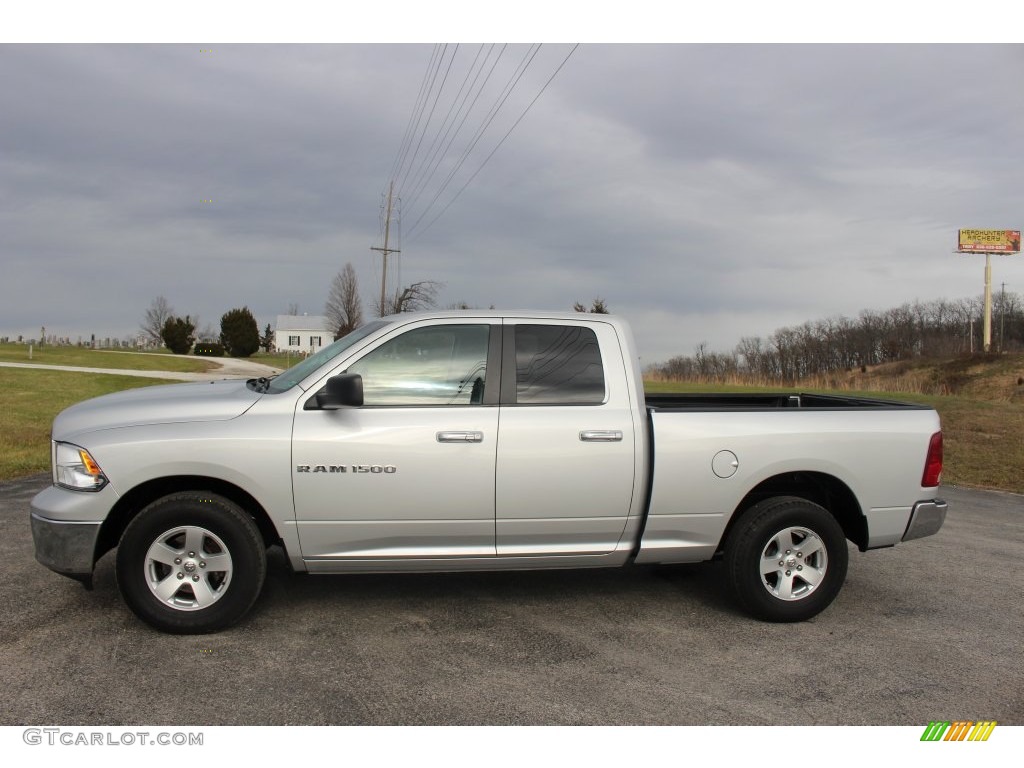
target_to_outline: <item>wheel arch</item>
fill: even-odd
[[[867,522],[856,496],[846,483],[830,474],[810,471],[785,472],[765,479],[748,492],[734,510],[720,540],[717,552],[721,552],[735,524],[745,510],[766,499],[778,496],[791,496],[801,498],[816,504],[829,511],[841,526],[846,537],[863,551],[867,548],[868,535]]]
[[[238,486],[217,478],[193,475],[159,477],[142,483],[121,496],[104,521],[98,536],[94,560],[98,560],[105,553],[116,547],[125,529],[132,519],[148,505],[160,498],[178,492],[207,492],[221,496],[233,502],[253,518],[267,547],[281,542],[281,537],[264,507],[250,494]]]

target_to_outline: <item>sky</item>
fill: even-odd
[[[727,352],[742,338],[819,318],[942,298],[980,295],[985,257],[955,255],[958,228],[1024,228],[1024,98],[1024,46],[1017,44],[656,43],[546,42],[535,52],[519,27],[507,48],[474,41],[501,38],[500,26],[484,38],[471,29],[456,50],[455,34],[405,43],[247,44],[210,40],[163,42],[131,30],[82,45],[70,35],[31,34],[0,49],[0,336],[54,334],[76,338],[136,335],[145,311],[157,295],[215,329],[223,312],[245,304],[263,327],[296,303],[302,313],[322,314],[330,282],[348,261],[356,267],[367,316],[380,290],[381,197],[393,180],[401,201],[389,244],[402,250],[389,261],[390,289],[423,279],[443,283],[438,304],[561,311],[596,297],[631,322],[644,365],[691,353],[700,342]],[[1024,294],[1024,256],[994,256],[993,283]],[[441,64],[416,128],[418,98],[439,55]],[[484,120],[520,67],[526,68],[489,125]],[[470,99],[491,65],[491,75],[470,110]]]

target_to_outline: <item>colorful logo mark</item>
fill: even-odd
[[[932,721],[928,725],[921,737],[920,741],[987,741],[997,724],[997,721],[957,721],[953,722],[945,721]]]

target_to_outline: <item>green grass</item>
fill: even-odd
[[[1018,402],[1003,400],[992,401],[966,396],[947,396],[879,391],[844,391],[838,394],[920,403],[935,408],[940,415],[944,437],[943,483],[1024,493],[1024,407]],[[740,392],[763,391],[786,392],[807,391],[828,392],[824,390],[804,390],[792,387],[782,388],[700,384],[680,382],[647,381],[644,388],[648,393],[689,392]]]
[[[63,409],[82,400],[126,389],[175,382],[126,376],[32,369],[0,368],[0,481],[50,470],[50,431],[53,419]]]
[[[96,350],[71,346],[57,346],[33,347],[31,360],[29,356],[28,345],[7,343],[0,345],[0,362],[10,362],[46,365],[60,365],[115,369],[127,369],[151,371],[204,372],[215,369],[216,365],[205,359],[185,356],[170,357],[148,353]]]
[[[257,362],[281,368],[290,367],[308,356],[293,352],[278,352],[268,353],[259,351],[247,359]]]

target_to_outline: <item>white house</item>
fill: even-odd
[[[278,352],[309,353],[314,353],[324,346],[333,342],[333,332],[329,330],[328,320],[325,316],[295,315],[278,315],[274,337],[275,348]]]

